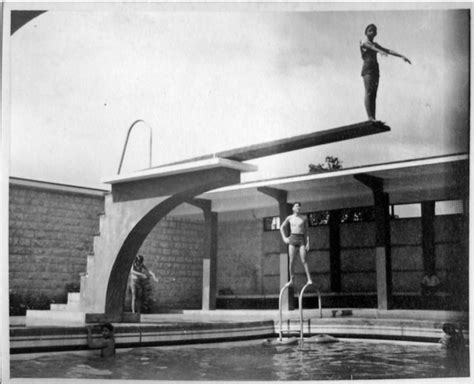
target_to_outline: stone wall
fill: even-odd
[[[171,309],[200,309],[202,305],[202,282],[204,247],[204,221],[192,220],[194,221],[165,218],[151,232],[143,244],[139,252],[145,259],[145,265],[155,274],[159,281],[152,282],[153,298],[153,312],[161,312]]]
[[[217,237],[218,241],[217,262],[217,284],[218,290],[223,290],[230,291],[237,295],[254,294],[262,294],[262,247],[263,225],[261,219],[256,218],[251,220],[227,221],[218,222],[218,233]]]
[[[21,294],[43,294],[54,299],[65,297],[67,287],[78,286],[80,280],[79,273],[85,271],[87,255],[92,252],[93,236],[99,231],[99,220],[98,216],[104,209],[103,197],[99,193],[95,195],[27,186],[10,184],[9,195],[9,289]]]
[[[104,197],[99,193],[93,194],[57,189],[51,189],[46,182],[43,187],[24,185],[16,185],[11,183],[9,205],[9,287],[13,292],[24,295],[43,295],[57,302],[66,302],[66,291],[75,291],[79,290],[80,274],[86,271],[87,256],[93,253],[93,237],[99,233],[99,215],[104,211]],[[154,312],[177,308],[195,309],[201,308],[202,264],[204,248],[203,233],[203,220],[184,220],[165,218],[154,228],[141,247],[140,253],[145,256],[145,263],[159,279],[158,283],[152,282],[153,291]]]

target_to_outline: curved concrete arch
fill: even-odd
[[[107,316],[116,317],[123,313],[124,301],[126,292],[128,276],[135,257],[144,241],[149,234],[158,223],[162,219],[170,212],[182,203],[189,203],[192,198],[205,192],[222,186],[222,181],[216,181],[215,183],[209,184],[176,194],[163,201],[150,210],[134,227],[129,233],[122,245],[117,255],[113,264],[108,282],[106,294],[105,312]]]

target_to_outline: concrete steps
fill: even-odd
[[[39,326],[55,326],[59,325],[82,326],[85,324],[86,316],[85,312],[77,311],[68,310],[27,310],[26,317],[26,327]]]
[[[80,293],[78,292],[70,292],[69,294],[68,292],[67,303],[65,304],[51,304],[50,306],[50,310],[53,311],[69,311],[76,312],[80,311]]]
[[[81,325],[85,324],[86,314],[80,310],[80,292],[70,292],[68,295],[66,304],[50,304],[50,310],[27,310],[26,315],[26,326],[30,326],[53,325],[62,324]]]

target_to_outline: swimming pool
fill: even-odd
[[[338,342],[329,344],[306,343],[292,346],[263,346],[261,341],[252,341],[169,347],[152,347],[117,351],[117,356],[110,360],[101,360],[96,351],[40,354],[28,357],[12,356],[11,365],[11,378],[75,378],[98,379],[157,380],[328,380],[456,377],[468,376],[467,357],[463,360],[452,360],[438,344],[343,339]]]

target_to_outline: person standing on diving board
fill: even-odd
[[[363,79],[365,90],[364,102],[369,121],[376,121],[376,99],[379,82],[379,67],[377,59],[377,52],[384,56],[390,55],[402,58],[406,63],[411,64],[411,62],[407,57],[392,50],[381,46],[373,40],[377,34],[377,27],[373,24],[369,24],[365,30],[365,38],[360,43],[360,48],[363,64],[361,75]]]

